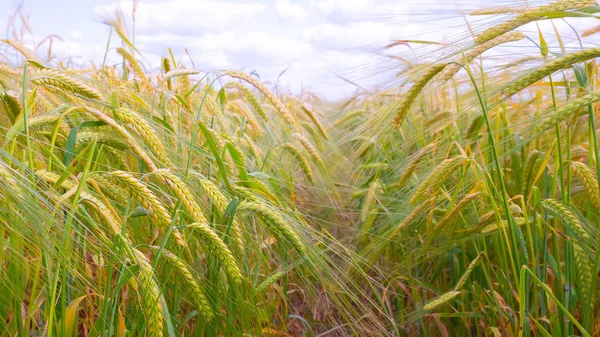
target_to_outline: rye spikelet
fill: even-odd
[[[120,47],[118,48],[117,49],[117,53],[123,57],[127,64],[130,69],[131,69],[135,76],[143,82],[146,82],[146,77],[145,73],[138,62],[133,55],[132,55],[125,49],[121,47]]]
[[[308,161],[306,157],[302,154],[298,148],[293,145],[289,143],[285,143],[283,146],[285,150],[291,154],[298,162],[304,174],[311,184],[314,184],[314,180],[312,170]]]
[[[456,291],[460,291],[466,283],[469,277],[481,260],[484,253],[480,253],[476,258],[472,260],[468,267],[459,280],[455,286],[454,290]]]
[[[15,40],[2,39],[1,41],[6,44],[10,45],[12,47],[22,55],[25,59],[30,60],[37,61],[35,62],[41,63],[41,61],[37,55],[35,53],[20,42]]]
[[[318,119],[314,112],[308,109],[303,105],[302,104],[301,108],[309,117],[314,124],[317,128],[322,136],[326,139],[329,139],[324,127]]]
[[[421,149],[411,156],[411,160],[406,168],[403,172],[399,179],[397,185],[399,189],[405,186],[413,172],[415,171],[419,164],[426,155],[430,153],[437,144],[435,143],[431,143]]]
[[[334,122],[331,128],[335,128],[349,121],[362,116],[366,114],[367,111],[363,109],[358,109],[345,114],[338,119]]]
[[[206,322],[210,322],[214,316],[213,310],[209,303],[203,290],[197,282],[198,277],[192,273],[190,269],[186,263],[176,255],[164,248],[161,253],[161,257],[165,259],[170,266],[181,276],[185,285],[189,290],[189,296],[194,306],[202,316]],[[153,245],[152,249],[157,252],[161,249],[159,247]]]
[[[198,237],[206,247],[205,252],[207,254],[213,254],[216,256],[223,266],[227,275],[233,283],[239,284],[243,280],[243,276],[237,264],[233,255],[227,246],[215,232],[206,223],[193,223],[185,227],[193,234]]]
[[[239,83],[235,82],[231,82],[226,85],[226,87],[233,87],[241,91],[242,94],[245,98],[247,102],[251,105],[254,110],[264,121],[268,122],[269,120],[266,113],[264,109],[258,100],[250,90],[245,86]]]
[[[582,247],[578,243],[574,242],[573,243],[574,258],[576,267],[577,275],[579,279],[579,283],[581,286],[581,292],[580,296],[583,298],[587,298],[589,296],[591,288],[590,287],[591,283],[588,281],[592,279],[594,273],[592,269],[593,263]]]
[[[187,69],[177,69],[175,70],[169,71],[169,72],[163,75],[163,80],[167,81],[175,77],[186,76],[196,75],[200,73],[200,71],[199,70]]]
[[[583,37],[587,37],[595,34],[599,32],[600,32],[600,25],[593,27],[586,30],[580,35]]]
[[[296,124],[294,120],[288,110],[278,98],[262,83],[250,75],[242,72],[236,71],[227,71],[225,74],[233,78],[240,79],[253,86],[263,94],[273,105],[279,113],[291,126]]]
[[[10,77],[18,77],[21,73],[12,67],[5,63],[1,62],[0,63],[0,74],[8,75]]]
[[[402,124],[405,118],[419,94],[428,83],[439,73],[447,66],[447,63],[438,63],[440,64],[435,64],[428,68],[423,74],[413,85],[403,97],[398,104],[396,115],[393,122],[394,127],[397,128]]]
[[[152,172],[158,169],[154,163],[146,153],[146,152],[139,147],[133,138],[126,129],[125,129],[114,120],[100,111],[95,109],[90,108],[86,108],[88,112],[100,120],[104,122],[120,134],[123,138],[132,148],[140,157],[149,168]]]
[[[541,202],[542,206],[563,223],[563,225],[567,226],[577,233],[578,239],[584,242],[589,240],[589,236],[575,215],[564,206],[563,204],[556,200],[550,199],[546,199]]]
[[[423,202],[417,207],[396,226],[388,237],[387,236],[386,242],[390,242],[396,238],[406,227],[410,225],[429,208],[431,207],[435,199],[431,198]]]
[[[220,214],[224,214],[229,204],[226,197],[216,185],[211,181],[207,179],[203,178],[197,178],[199,185],[213,202],[220,213]],[[233,241],[237,249],[241,250],[243,246],[241,228],[237,220],[235,218],[232,223],[233,231],[232,235],[233,237]]]
[[[170,167],[173,166],[169,158],[164,146],[156,134],[156,131],[149,125],[147,121],[135,112],[125,108],[120,108],[115,111],[115,115],[129,127],[138,134],[140,135],[144,142],[152,151],[161,162]]]
[[[572,101],[568,104],[558,109],[550,116],[542,122],[537,126],[538,130],[544,131],[554,126],[567,118],[573,114],[588,106],[590,104],[600,101],[600,92],[594,92],[578,98]]]
[[[184,181],[182,180],[168,169],[160,169],[153,172],[153,174],[160,178],[168,185],[175,195],[181,202],[186,211],[195,222],[204,223],[208,223],[201,209],[194,199],[193,195],[186,185]]]
[[[447,159],[440,163],[423,182],[419,185],[410,201],[413,205],[427,190],[436,191],[440,185],[442,185],[454,172],[457,169],[468,161],[467,157],[459,155]]]
[[[120,185],[129,190],[130,192],[143,207],[150,213],[153,220],[165,229],[171,226],[172,220],[171,216],[156,195],[143,183],[129,173],[124,171],[113,171],[108,174],[108,176],[116,181]],[[173,234],[178,244],[182,246],[186,245],[181,235],[177,229],[174,229]]]
[[[511,19],[506,21],[501,24],[488,29],[476,36],[475,43],[481,44],[493,39],[519,27],[531,22],[544,18],[546,12],[559,12],[563,11],[583,8],[596,5],[596,0],[559,0],[548,4],[537,7],[529,11],[524,12]]]
[[[307,252],[304,244],[296,232],[288,224],[280,214],[276,212],[264,203],[248,202],[242,202],[238,208],[238,212],[248,212],[257,214],[263,221],[263,222],[273,234],[280,242],[285,242],[291,245],[301,256],[305,256]]]
[[[145,316],[146,336],[151,337],[163,337],[163,326],[164,318],[161,301],[160,289],[155,279],[154,272],[151,265],[144,255],[138,249],[133,249],[136,259],[136,261],[140,268],[137,280],[138,287],[142,303]]]
[[[508,34],[503,35],[479,45],[476,46],[472,49],[465,53],[464,58],[462,57],[456,61],[460,62],[464,62],[469,63],[482,54],[486,51],[498,45],[510,42],[518,41],[526,37],[524,34],[517,32],[513,32]],[[441,74],[442,81],[445,82],[451,79],[461,68],[459,64],[454,63],[446,67]]]
[[[326,166],[317,151],[310,143],[305,137],[298,133],[293,133],[293,137],[298,140],[310,155],[315,163],[320,167],[324,169]]]
[[[31,78],[31,82],[37,85],[39,85],[45,88],[68,92],[88,98],[100,100],[102,98],[99,92],[82,82],[55,70],[49,69],[43,69],[34,72]]]
[[[436,237],[439,232],[461,211],[463,207],[467,205],[470,202],[474,200],[479,196],[480,192],[476,192],[467,195],[462,199],[454,206],[451,209],[436,225],[432,231],[437,234],[432,235],[432,237]]]
[[[449,302],[452,300],[462,292],[453,290],[442,295],[441,295],[434,299],[430,301],[425,305],[424,304],[423,310],[428,311],[434,310],[440,306]]]
[[[0,95],[0,101],[2,102],[2,106],[4,110],[10,119],[13,124],[24,109],[21,102],[17,97],[15,93],[11,92],[2,92]]]
[[[577,175],[583,184],[587,193],[587,196],[596,211],[600,213],[600,192],[598,189],[598,183],[595,177],[595,173],[586,165],[580,162],[572,162],[571,166],[576,175]]]
[[[88,143],[95,139],[99,142],[98,143],[104,144],[120,150],[124,150],[129,148],[129,144],[125,142],[115,133],[102,130],[82,130],[77,132],[77,145],[87,144]]]
[[[302,122],[301,124],[304,129],[310,134],[317,148],[321,151],[323,150],[323,142],[320,134],[313,126],[306,122]]]
[[[600,56],[600,48],[590,48],[565,55],[552,61],[547,62],[534,70],[517,79],[510,85],[501,92],[501,95],[506,96],[511,96],[523,89],[548,76],[561,69],[565,69],[570,67],[574,64],[586,61]]]

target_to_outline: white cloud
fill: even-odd
[[[275,9],[281,18],[286,19],[303,20],[306,16],[306,12],[303,6],[297,2],[293,2],[290,0],[277,0],[275,4]]]
[[[232,25],[241,25],[252,21],[254,17],[265,10],[265,6],[257,2],[227,2],[212,0],[171,0],[158,2],[147,2],[141,1],[138,6],[136,14],[136,28],[139,33],[157,34],[163,31],[175,32],[181,35],[193,35],[205,30],[217,31],[228,28]],[[95,7],[95,13],[102,15],[114,15],[114,11],[119,7],[128,19],[133,5],[132,1],[122,1],[117,3]]]
[[[380,47],[390,42],[393,37],[393,29],[383,24],[370,21],[351,23],[347,25],[325,24],[307,28],[303,35],[305,41],[324,49],[345,49],[366,47],[373,46]]]

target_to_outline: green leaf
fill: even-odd
[[[589,82],[587,74],[584,68],[579,64],[574,64],[573,67],[578,84],[583,88],[587,87]]]
[[[77,133],[80,128],[85,127],[93,127],[102,126],[106,124],[101,121],[86,121],[71,129],[67,138],[65,149],[65,155],[63,160],[63,164],[68,167],[71,162],[75,149],[76,142],[77,138]]]

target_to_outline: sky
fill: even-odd
[[[395,63],[389,60],[397,48],[407,50],[403,45],[389,49],[383,48],[394,41],[411,39],[441,41],[465,38],[468,31],[465,19],[457,12],[486,7],[483,0],[455,0],[451,1],[429,0],[200,0],[140,0],[135,15],[135,26],[132,20],[132,1],[108,0],[24,0],[21,5],[33,34],[25,33],[25,41],[34,46],[52,33],[61,38],[53,39],[52,52],[55,59],[72,58],[73,62],[84,64],[90,61],[101,62],[105,52],[110,29],[103,21],[113,16],[118,7],[128,21],[129,33],[135,28],[134,40],[143,57],[140,62],[148,69],[156,69],[167,48],[171,48],[176,58],[189,66],[205,71],[231,69],[240,69],[256,73],[262,80],[289,88],[293,91],[309,90],[332,100],[350,95],[359,88],[372,88],[391,77]],[[18,0],[0,0],[0,27],[6,27],[8,19],[18,5]],[[113,37],[108,56],[108,62],[121,63],[114,50],[120,43]],[[486,23],[477,18],[469,23],[483,27]],[[38,48],[41,53],[47,53],[48,45],[47,41]],[[494,1],[494,5],[502,5],[504,1]]]

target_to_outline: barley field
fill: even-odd
[[[119,16],[107,21],[122,47],[109,50],[120,58],[120,64],[94,63],[84,69],[67,62],[47,62],[46,55],[16,38],[1,40],[0,57],[0,336],[531,336],[600,336],[600,287],[598,283],[600,224],[600,150],[598,145],[600,25],[567,31],[540,29],[559,21],[572,23],[600,16],[596,0],[559,0],[552,2],[514,2],[509,6],[459,13],[470,18],[486,18],[492,23],[465,27],[464,37],[455,42],[396,41],[386,48],[420,43],[422,51],[395,59],[396,74],[394,82],[333,103],[307,91],[298,95],[276,87],[251,73],[237,70],[201,71],[182,65],[167,48],[159,68],[143,69],[133,36]],[[522,46],[510,57],[484,62],[496,49],[513,45]],[[520,31],[526,24],[535,34]]]

